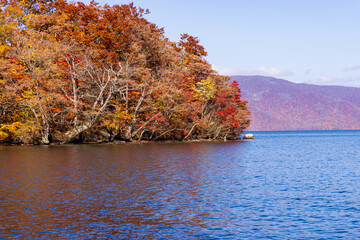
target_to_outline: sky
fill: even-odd
[[[220,74],[227,75],[259,75],[276,77],[299,83],[307,83],[323,85],[338,85],[360,87],[360,0],[220,0],[135,0],[131,1],[111,0],[96,0],[101,4],[126,4],[132,2],[136,6],[150,10],[150,14],[146,16],[148,20],[164,28],[166,37],[173,41],[179,41],[181,33],[185,33],[198,37],[208,54],[207,59]],[[88,4],[90,0],[81,0]]]

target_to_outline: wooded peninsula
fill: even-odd
[[[232,81],[230,77],[219,75],[205,59],[207,53],[198,38],[182,33],[179,42],[172,42],[165,37],[163,29],[148,21],[145,17],[149,11],[130,4],[103,6],[93,2],[87,5],[81,2],[73,3],[62,0],[0,0],[0,144],[38,144],[84,142],[133,141],[178,141],[200,139],[235,139],[249,126],[249,111],[245,101],[241,99],[241,93],[236,81]]]

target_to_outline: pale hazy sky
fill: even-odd
[[[197,0],[137,0],[131,1],[109,0],[97,0],[101,5],[106,3],[110,5],[134,2],[135,6],[149,9],[151,13],[146,17],[152,22],[165,29],[165,34],[170,40],[178,41],[182,32],[198,37],[208,53],[207,60],[221,73],[227,75],[264,75],[277,77],[297,82],[332,85],[339,85],[360,87],[360,0]],[[82,0],[88,4],[88,0]]]

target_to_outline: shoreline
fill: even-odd
[[[156,141],[113,141],[105,142],[107,141],[101,142],[93,142],[71,143],[59,143],[39,144],[24,144],[0,143],[0,147],[17,146],[52,146],[73,145],[116,145],[143,144],[150,144],[155,143],[159,144],[176,143],[192,143],[213,142],[241,142],[244,140],[240,138],[238,139],[227,139],[226,141],[219,139],[198,139],[192,140],[178,141],[174,140]]]

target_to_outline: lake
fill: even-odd
[[[97,145],[27,146],[0,147],[0,239],[196,239],[354,239],[360,237],[360,131],[298,131],[294,132],[254,132],[255,139],[233,142],[217,142]]]

